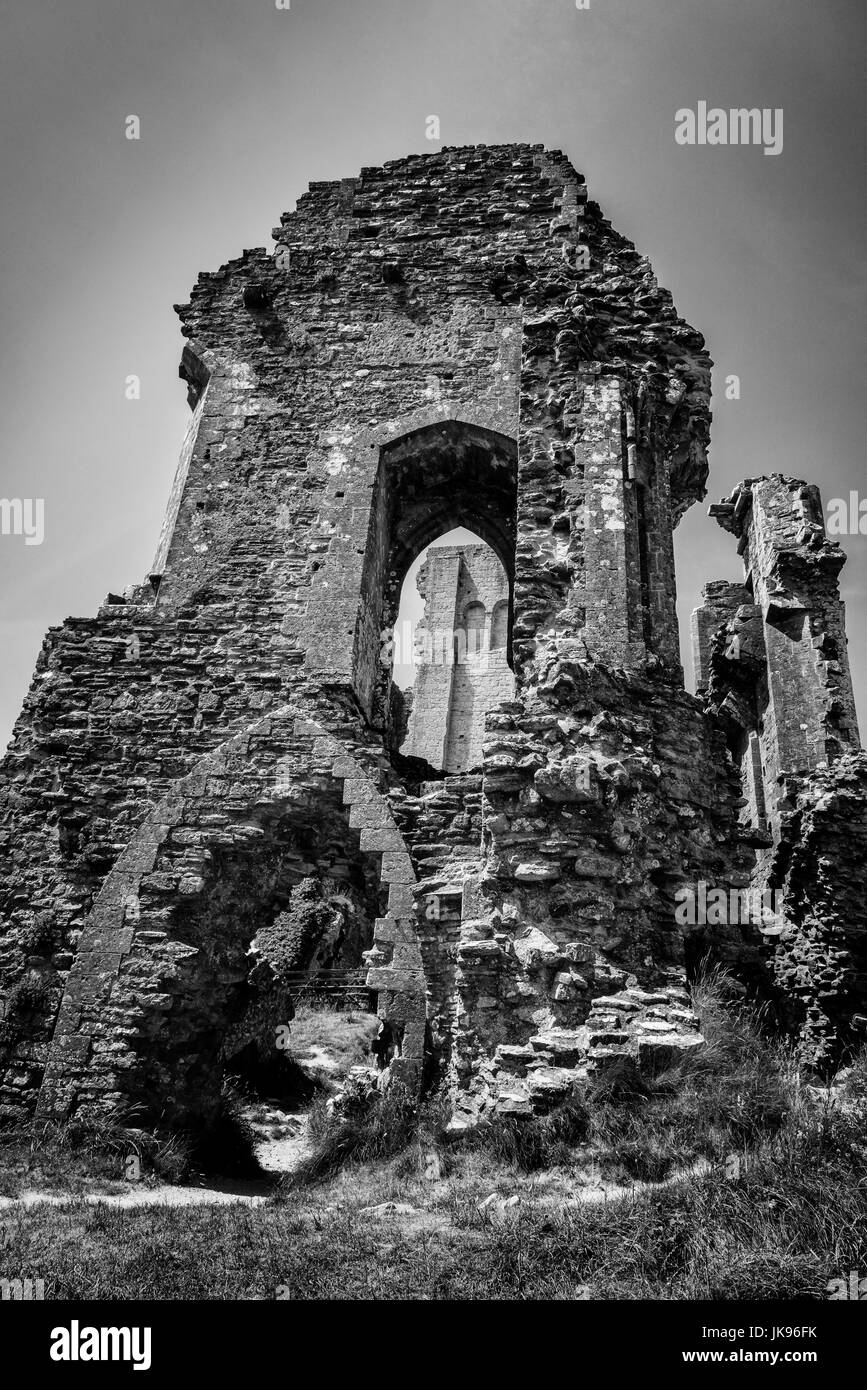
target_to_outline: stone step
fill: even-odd
[[[673,1065],[689,1054],[705,1046],[703,1037],[699,1034],[668,1033],[639,1038],[637,1052],[639,1065],[642,1070],[656,1070]]]
[[[538,1053],[530,1046],[500,1044],[494,1049],[494,1065],[505,1072],[523,1077],[527,1072],[529,1065],[538,1060]]]
[[[620,1013],[596,1012],[592,1010],[587,1019],[587,1027],[591,1030],[620,1030],[625,1022],[630,1022],[631,1020],[623,1020]]]
[[[622,1061],[634,1060],[634,1055],[628,1046],[617,1046],[612,1045],[594,1047],[590,1049],[587,1060],[593,1070],[598,1072],[601,1067],[607,1067]]]
[[[657,1016],[642,1018],[636,1027],[636,1033],[640,1035],[647,1034],[651,1035],[672,1034],[679,1031],[671,1019]]]
[[[525,1083],[532,1107],[538,1113],[543,1113],[568,1097],[574,1089],[578,1078],[574,1070],[560,1067],[541,1067],[528,1073]]]
[[[592,1010],[602,1012],[636,1012],[640,1006],[637,1001],[625,995],[616,995],[614,996],[598,996],[592,1002]]]
[[[588,1030],[553,1030],[530,1037],[530,1046],[537,1054],[550,1054],[558,1065],[566,1067],[574,1066],[586,1055],[589,1043]]]
[[[613,1029],[589,1034],[588,1044],[591,1049],[602,1047],[621,1046],[628,1045],[631,1036],[625,1032]]]

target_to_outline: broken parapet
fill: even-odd
[[[744,566],[744,602],[735,605],[736,585],[707,593],[705,605],[693,616],[698,652],[696,675],[712,707],[732,724],[741,726],[740,747],[736,736],[730,737],[733,754],[750,758],[760,776],[771,829],[779,833],[778,801],[786,775],[806,772],[860,747],[845,633],[844,607],[839,593],[838,576],[846,557],[838,545],[827,540],[818,488],[777,474],[740,483],[728,500],[710,508],[710,514],[738,539]],[[715,637],[709,634],[717,614],[722,618]]]
[[[700,694],[709,688],[711,670],[710,657],[712,640],[721,627],[725,626],[735,615],[739,607],[751,602],[750,595],[742,584],[726,581],[713,581],[705,585],[702,593],[703,603],[691,613],[691,640],[696,689]]]

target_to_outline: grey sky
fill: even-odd
[[[268,0],[132,0],[2,0],[0,67],[0,497],[45,497],[46,535],[42,547],[0,535],[0,744],[9,738],[45,630],[70,615],[91,616],[107,592],[141,579],[151,561],[188,413],[177,369],[182,343],[171,304],[186,300],[199,270],[213,270],[248,246],[271,246],[270,231],[311,180],[352,176],[365,164],[440,147],[425,140],[425,116],[440,116],[444,144],[534,141],[565,150],[616,227],[648,255],[682,315],[704,332],[717,367],[710,501],[747,475],[778,470],[818,481],[825,499],[864,490],[864,328],[867,291],[864,160],[867,9],[857,0],[593,0],[584,12],[568,0],[293,0],[287,12]],[[675,111],[703,100],[718,105],[784,108],[784,152],[774,159],[755,147],[683,147],[674,143]],[[696,506],[678,532],[681,632],[704,579],[739,575],[733,543]],[[867,536],[844,540],[850,559],[843,575],[856,691],[867,709]],[[729,372],[741,376],[741,400],[726,402],[721,386]],[[142,400],[126,401],[123,381],[132,372],[142,377]],[[124,139],[125,117],[141,117],[141,141]]]

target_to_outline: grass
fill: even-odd
[[[360,1097],[355,1108],[333,1115],[320,1100],[311,1110],[308,1134],[312,1144],[312,1152],[293,1172],[284,1185],[290,1189],[308,1187],[334,1177],[348,1165],[373,1164],[398,1156],[404,1156],[403,1171],[412,1172],[413,1154],[424,1148],[436,1148],[441,1142],[446,1118],[445,1107],[433,1100],[421,1104],[403,1088],[394,1086],[371,1102]]]
[[[220,1112],[207,1134],[197,1137],[139,1124],[134,1108],[102,1120],[78,1120],[42,1126],[34,1133],[29,1124],[0,1128],[0,1196],[15,1196],[28,1189],[54,1193],[119,1192],[125,1190],[131,1158],[137,1160],[142,1181],[150,1185],[200,1181],[204,1174],[252,1178],[263,1177],[254,1156],[255,1135],[250,1124],[259,1109],[268,1110],[266,1102],[253,1102],[240,1081],[225,1081]],[[287,1058],[304,1084],[304,1103],[317,1094],[323,1108],[325,1090],[335,1088],[355,1065],[369,1059],[369,1045],[378,1028],[378,1018],[360,1010],[338,1010],[326,999],[301,1002],[291,1025],[291,1050]],[[312,1057],[317,1060],[305,1068],[305,1060]]]
[[[771,1137],[796,1116],[805,1096],[791,1050],[785,1043],[769,1041],[763,1034],[761,1014],[729,998],[729,984],[723,972],[713,971],[694,989],[694,1004],[706,1046],[687,1054],[679,1064],[654,1077],[642,1076],[631,1066],[624,1066],[598,1079],[577,1085],[571,1097],[549,1115],[530,1119],[504,1118],[480,1126],[456,1146],[447,1144],[444,1133],[448,1107],[434,1100],[417,1107],[408,1097],[389,1092],[374,1104],[361,1102],[336,1117],[314,1107],[310,1130],[314,1151],[292,1181],[306,1185],[332,1177],[342,1165],[385,1159],[413,1145],[440,1150],[441,1166],[455,1173],[472,1163],[522,1174],[559,1171],[579,1179],[589,1169],[615,1183],[657,1182],[703,1161],[722,1163]]]
[[[0,1196],[16,1196],[28,1190],[61,1194],[109,1193],[126,1191],[130,1181],[150,1185],[183,1183],[200,1180],[206,1173],[250,1177],[261,1176],[255,1157],[253,1134],[244,1111],[242,1100],[230,1083],[225,1083],[219,1113],[207,1134],[195,1136],[139,1124],[134,1108],[97,1119],[75,1117],[65,1122],[0,1129]]]
[[[658,1182],[703,1160],[723,1163],[729,1156],[752,1148],[780,1130],[798,1111],[804,1097],[800,1078],[789,1044],[769,1041],[763,1034],[761,1016],[753,1009],[727,999],[727,983],[724,974],[714,971],[694,989],[693,1003],[705,1041],[704,1048],[686,1054],[682,1061],[659,1075],[647,1078],[627,1066],[581,1088],[562,1109],[523,1128],[515,1121],[494,1125],[477,1137],[528,1172],[559,1165],[574,1166],[577,1145],[578,1159],[591,1161],[606,1178],[626,1183],[633,1181]]]
[[[626,1071],[577,1091],[566,1105],[529,1123],[498,1122],[456,1143],[444,1134],[445,1108],[434,1099],[419,1106],[397,1088],[334,1117],[320,1104],[312,1116],[313,1154],[292,1180],[257,1205],[123,1209],[73,1205],[0,1211],[0,1277],[44,1278],[47,1298],[276,1299],[396,1299],[823,1299],[830,1281],[867,1268],[867,1059],[854,1063],[831,1094],[802,1084],[786,1047],[763,1038],[757,1015],[725,1000],[725,981],[716,976],[696,992],[707,1048],[661,1076],[641,1079]],[[628,1187],[616,1200],[583,1201],[593,1177]],[[389,1201],[404,1204],[404,1214],[391,1220],[369,1210]]]
[[[152,1182],[180,1182],[190,1173],[191,1146],[182,1136],[164,1135],[138,1128],[129,1120],[124,1122],[119,1116],[102,1121],[73,1120],[60,1124],[45,1124],[34,1130],[29,1127],[17,1127],[0,1131],[0,1195],[14,1196],[27,1189],[57,1193],[114,1192],[123,1190],[132,1172],[137,1171]]]
[[[353,1066],[371,1062],[370,1045],[377,1033],[379,1021],[376,1015],[356,1009],[340,1010],[324,999],[314,999],[297,1003],[295,1015],[290,1025],[289,1049],[293,1057],[303,1066],[305,1058],[320,1055],[327,1057],[331,1072],[337,1080],[345,1076]]]
[[[480,1209],[473,1186],[457,1178],[429,1185],[425,1220],[391,1221],[369,1216],[363,1206],[397,1195],[418,1197],[423,1180],[395,1182],[394,1169],[345,1173],[330,1187],[292,1193],[259,1206],[131,1210],[72,1207],[0,1213],[0,1263],[4,1277],[43,1277],[48,1298],[272,1299],[284,1295],[299,1299],[530,1299],[672,1299],[823,1298],[830,1280],[865,1266],[867,1234],[863,1115],[838,1111],[821,1118],[818,1114],[754,1157],[734,1179],[721,1169],[622,1201],[569,1206],[521,1205],[514,1217],[495,1222]],[[523,1178],[525,1196],[536,1180]]]

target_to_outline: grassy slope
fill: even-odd
[[[579,1094],[553,1115],[533,1122],[494,1125],[457,1146],[444,1140],[441,1108],[429,1103],[420,1114],[398,1096],[331,1122],[320,1114],[313,1160],[260,1206],[153,1208],[144,1211],[78,1206],[0,1211],[0,1276],[45,1278],[48,1298],[276,1298],[281,1287],[292,1298],[759,1298],[824,1297],[828,1281],[867,1267],[867,1064],[856,1064],[832,1100],[802,1085],[786,1051],[763,1041],[750,1014],[724,1007],[718,989],[705,989],[697,1001],[708,1045],[700,1056],[650,1083],[623,1077]],[[699,1159],[707,1172],[622,1199],[590,1204],[577,1199],[594,1177],[631,1182],[661,1181]],[[410,1210],[394,1219],[364,1210],[385,1201],[406,1203]],[[521,1198],[516,1208],[480,1207],[491,1193]],[[116,1127],[109,1136],[115,1155],[124,1135]],[[138,1143],[161,1162],[162,1147]],[[70,1150],[80,1167],[82,1149]]]
[[[370,1045],[378,1030],[379,1020],[376,1015],[358,1010],[339,1010],[319,1001],[300,1002],[290,1026],[290,1048],[293,1056],[301,1062],[312,1053],[324,1053],[330,1060],[336,1075],[345,1076],[353,1065],[371,1062]]]
[[[330,1189],[295,1193],[257,1208],[219,1207],[132,1211],[95,1207],[36,1209],[3,1213],[0,1224],[3,1273],[45,1278],[48,1298],[274,1299],[281,1288],[294,1298],[631,1298],[712,1299],[822,1297],[829,1280],[864,1266],[867,1255],[867,1198],[863,1167],[853,1170],[851,1138],[829,1127],[823,1136],[811,1129],[780,1152],[769,1151],[734,1181],[718,1171],[628,1200],[570,1207],[529,1207],[496,1223],[478,1209],[476,1198],[486,1185],[456,1180],[428,1195],[427,1214],[407,1219],[378,1219],[362,1212],[361,1204],[395,1195],[416,1200],[414,1187],[358,1172]]]

